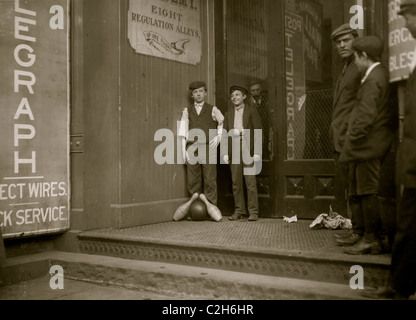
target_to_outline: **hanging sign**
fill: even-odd
[[[401,0],[389,0],[388,5],[388,12],[389,34],[388,40],[389,48],[389,60],[390,82],[394,82],[408,79],[410,72],[410,67],[414,59],[416,46],[416,42],[409,31],[405,26],[405,19],[401,16],[397,14],[400,10]]]
[[[0,58],[0,106],[1,110],[0,125],[2,132],[0,144],[0,227],[4,238],[61,232],[69,229],[69,44],[69,0],[1,0],[0,5],[0,41],[1,45]]]
[[[300,11],[297,13],[303,17],[304,31],[304,43],[305,65],[306,78],[308,81],[321,82],[323,81],[323,63],[322,59],[323,53],[323,9],[321,4],[311,0],[297,0],[297,9]]]
[[[286,79],[286,99],[287,121],[287,160],[296,160],[303,159],[305,148],[305,138],[306,118],[305,106],[306,98],[304,44],[304,39],[303,18],[289,11],[285,11],[285,45]]]
[[[202,50],[201,43],[201,39],[200,18],[201,14],[200,7],[200,0],[130,0],[130,4],[128,14],[128,38],[133,49],[138,53],[171,60],[195,65],[200,63]]]

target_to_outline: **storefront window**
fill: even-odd
[[[342,63],[336,57],[331,38],[332,30],[343,23],[344,1],[334,0],[330,1],[316,0],[285,0],[285,60],[286,82],[287,138],[287,160],[332,159],[332,149],[329,135],[329,131],[331,122],[333,89],[337,76],[337,65]]]
[[[257,108],[262,120],[263,130],[263,160],[271,159],[272,147],[269,99],[268,98],[269,92],[268,69],[268,21],[267,4],[266,0],[227,0],[227,69],[228,67],[227,77],[228,87],[237,84],[245,86],[250,92],[250,101],[253,106]]]
[[[282,121],[286,126],[286,150],[276,151],[286,156],[286,160],[333,159],[332,150],[329,134],[332,112],[333,89],[342,65],[331,39],[331,34],[334,29],[344,23],[350,4],[341,0],[326,1],[322,0],[285,0],[284,12],[280,12],[276,17],[268,12],[269,5],[268,0],[226,0],[227,24],[227,49],[227,85],[240,84],[252,90],[251,102],[257,107],[263,122],[263,157],[265,161],[272,159],[276,150],[273,145],[273,118],[273,113],[280,108],[286,108],[286,122]],[[278,106],[270,106],[270,93],[274,92],[274,84],[271,79],[271,58],[278,58],[281,52],[271,53],[269,28],[272,19],[284,19],[284,40],[280,34],[274,34],[276,41],[284,41],[285,64],[285,88],[278,88],[286,97],[286,105]]]

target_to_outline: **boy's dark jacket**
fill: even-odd
[[[375,159],[383,159],[389,151],[393,141],[398,119],[397,114],[397,106],[389,104],[389,84],[386,70],[382,65],[378,65],[372,71],[366,80],[360,87],[357,95],[357,99],[348,122],[348,128],[346,140],[340,156],[340,161],[345,162],[362,162]]]
[[[255,141],[258,145],[255,150],[254,145],[254,130],[257,129],[262,130],[262,124],[260,116],[258,112],[254,107],[247,103],[246,103],[244,108],[243,119],[243,128],[249,130],[250,136],[250,156],[253,156],[255,154],[262,155],[262,146],[259,141]],[[228,155],[231,156],[232,154],[232,139],[231,134],[228,134],[228,131],[232,131],[234,128],[235,112],[234,107],[229,107],[228,111],[225,115],[224,126],[224,131],[222,137],[222,144],[225,145],[223,140],[228,138]],[[225,155],[222,149],[221,156]],[[262,139],[262,133],[258,137]]]

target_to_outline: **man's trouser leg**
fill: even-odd
[[[381,209],[378,197],[378,195],[367,195],[365,196],[361,196],[361,200],[362,208],[364,214],[365,232],[365,238],[369,241],[373,241],[380,240],[381,223],[380,212]]]
[[[361,200],[357,193],[357,175],[356,164],[350,163],[348,170],[348,187],[349,195],[348,199],[349,207],[351,211],[351,219],[353,232],[361,236],[364,236],[365,226],[364,215]]]
[[[348,201],[352,216],[351,220],[353,233],[363,236],[364,235],[365,227],[364,215],[363,213],[361,201],[360,197],[356,196],[350,196]]]

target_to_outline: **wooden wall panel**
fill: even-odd
[[[128,1],[121,1],[120,11],[121,21],[121,106],[121,196],[119,205],[115,207],[115,215],[122,216],[124,211],[128,212],[132,220],[129,224],[146,223],[171,220],[175,208],[187,197],[186,178],[186,170],[184,165],[157,165],[154,159],[154,151],[161,142],[154,142],[154,135],[158,129],[169,129],[174,133],[176,143],[177,123],[181,117],[181,112],[189,104],[187,87],[191,81],[202,80],[208,83],[211,104],[214,94],[213,72],[208,66],[212,63],[213,55],[208,55],[211,32],[208,25],[208,1],[201,1],[202,59],[199,65],[191,65],[135,53],[127,38],[127,23]],[[117,225],[126,225],[119,219]],[[153,217],[140,217],[140,215],[153,215]]]
[[[118,150],[119,141],[118,136],[119,72],[119,5],[118,1],[108,0],[89,0],[83,2],[84,8],[83,34],[84,80],[84,103],[83,107],[85,140],[84,141],[84,220],[86,229],[110,227],[111,223],[111,216],[110,205],[118,200],[118,165],[119,161]]]
[[[122,173],[123,186],[122,203],[145,202],[186,196],[183,180],[184,167],[180,165],[158,166],[154,160],[154,150],[161,142],[154,142],[154,135],[157,130],[164,128],[169,129],[176,133],[176,122],[180,120],[181,112],[188,103],[187,94],[188,84],[195,79],[205,80],[207,71],[204,67],[204,62],[199,66],[189,65],[163,59],[146,56],[135,53],[128,43],[126,33],[127,23],[123,22],[122,37],[122,43],[123,61],[121,73],[122,83],[121,87],[122,93]],[[124,21],[127,17],[127,7],[122,9],[126,14],[120,18]],[[173,182],[173,177],[176,172],[177,178]]]
[[[209,102],[215,103],[215,84],[213,36],[214,0],[201,0],[202,61],[196,66],[138,54],[130,46],[127,23],[129,0],[75,0],[76,5],[82,7],[75,11],[75,32],[78,50],[73,53],[75,90],[73,100],[76,106],[73,110],[73,133],[83,137],[83,153],[74,160],[74,185],[82,186],[83,190],[77,193],[76,226],[82,229],[90,229],[114,227],[125,227],[171,220],[175,210],[187,196],[185,165],[157,165],[154,159],[154,151],[160,143],[153,140],[157,130],[164,128],[177,132],[177,123],[180,119],[182,110],[189,104],[187,88],[190,82],[197,80],[205,80],[209,87]]]

